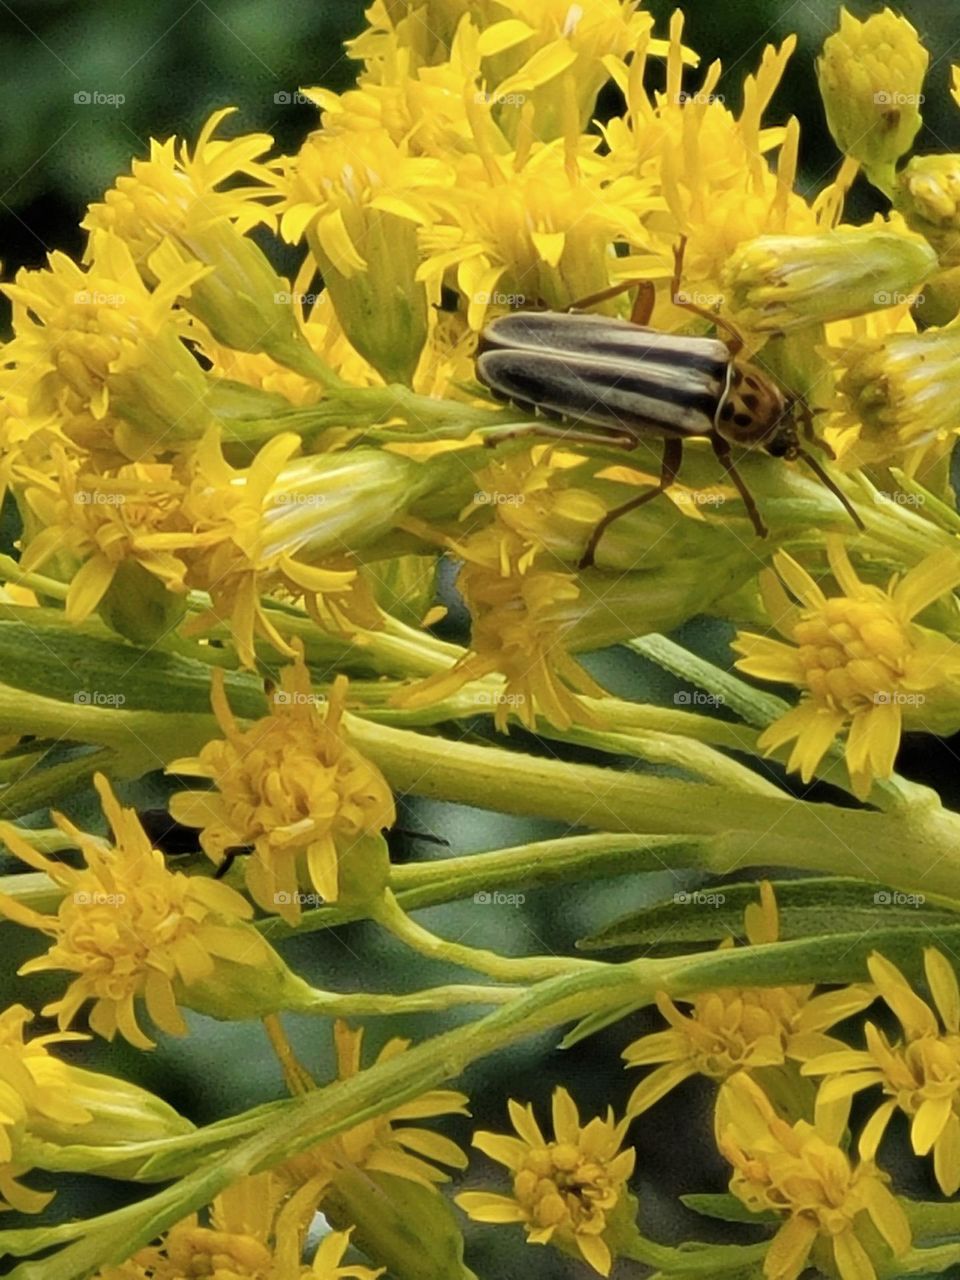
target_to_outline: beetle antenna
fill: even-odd
[[[864,531],[866,527],[862,519],[848,498],[815,457],[806,450],[798,449],[796,456],[804,461],[827,489],[839,500],[859,530]]]

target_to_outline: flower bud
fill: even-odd
[[[860,440],[865,460],[882,461],[952,435],[960,424],[957,407],[960,400],[960,331],[945,329],[931,329],[919,334],[895,333],[881,339],[868,339],[850,345],[840,353],[839,364],[843,371],[837,384],[847,413],[860,427]]]
[[[830,131],[840,150],[862,163],[873,182],[885,189],[891,186],[895,162],[909,150],[922,122],[918,107],[923,101],[921,89],[930,57],[912,24],[888,8],[861,22],[844,9],[841,13],[840,30],[827,39],[817,64],[818,81]]]
[[[315,992],[310,986],[290,970],[279,954],[251,925],[237,923],[230,926],[230,948],[236,956],[218,955],[213,973],[188,983],[178,981],[174,987],[177,1004],[222,1021],[231,1021],[262,1018],[279,1011],[309,1010],[315,1006]]]
[[[868,226],[864,228],[845,227],[808,236],[762,236],[741,245],[733,254],[723,272],[722,280],[729,306],[740,323],[755,332],[781,332],[858,315],[914,299],[918,287],[937,266],[936,252],[921,237]]]
[[[896,208],[901,212],[912,229],[925,237],[937,251],[942,266],[960,266],[960,154],[950,153],[930,156],[914,156],[898,175],[894,200]]]

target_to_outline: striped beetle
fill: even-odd
[[[478,377],[497,397],[545,416],[593,425],[595,433],[569,428],[532,427],[534,433],[556,435],[574,442],[635,448],[643,438],[661,437],[664,443],[659,483],[610,511],[594,528],[579,566],[590,567],[604,532],[615,520],[663,493],[676,480],[686,439],[705,438],[740,494],[758,537],[768,535],[756,503],[735,466],[730,447],[763,448],[769,455],[790,461],[802,459],[839,500],[860,530],[865,526],[851,504],[815,458],[801,447],[796,420],[800,416],[807,437],[831,453],[813,434],[811,412],[799,398],[786,395],[760,366],[740,357],[744,340],[714,313],[684,299],[679,287],[683,250],[682,240],[675,256],[672,296],[678,305],[708,319],[729,334],[726,339],[663,333],[647,326],[654,298],[651,282],[630,281],[581,300],[568,311],[520,311],[495,318],[481,334],[476,365]],[[595,304],[639,284],[640,289],[630,321],[575,310]]]

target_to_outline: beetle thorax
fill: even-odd
[[[767,445],[781,430],[788,407],[785,397],[775,383],[756,365],[733,361],[729,385],[718,409],[715,423],[718,434],[730,443],[746,448]]]

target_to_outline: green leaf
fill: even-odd
[[[908,894],[851,877],[814,877],[773,882],[779,907],[781,940],[786,940],[854,930],[917,925],[921,920],[929,929],[959,921],[956,909],[926,902],[923,893]],[[641,945],[646,953],[684,943],[700,943],[745,936],[743,922],[745,907],[760,900],[756,881],[679,891],[670,899],[627,913],[576,945],[583,951],[595,951]]]
[[[704,1216],[729,1222],[759,1225],[766,1223],[779,1224],[780,1218],[772,1211],[756,1213],[751,1211],[736,1197],[727,1193],[720,1194],[694,1194],[682,1195],[678,1197],[685,1206]]]

